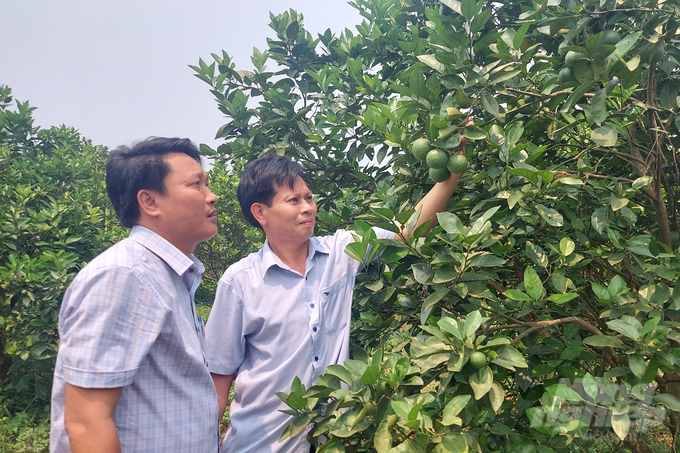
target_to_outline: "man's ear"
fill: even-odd
[[[250,211],[254,218],[259,222],[261,226],[264,226],[267,222],[266,216],[264,213],[264,207],[263,203],[252,203]]]
[[[160,217],[161,213],[158,205],[156,202],[157,192],[147,189],[140,189],[137,194],[137,201],[140,208],[140,214],[145,214],[151,217]]]

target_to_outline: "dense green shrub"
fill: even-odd
[[[0,85],[0,220],[0,406],[14,412],[44,407],[49,401],[57,344],[57,319],[63,294],[78,270],[94,257],[126,234],[119,224],[109,203],[105,188],[104,169],[108,154],[106,148],[93,145],[75,130],[64,126],[42,129],[33,124],[32,112],[35,108],[20,102],[16,102],[16,110],[12,110],[13,99],[9,88]]]

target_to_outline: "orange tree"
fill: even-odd
[[[4,415],[25,411],[29,414],[40,411],[49,403],[57,346],[57,320],[63,294],[79,269],[98,254],[125,235],[109,203],[104,184],[104,172],[108,153],[105,147],[95,146],[73,129],[64,126],[44,129],[34,125],[32,113],[35,109],[26,102],[15,102],[8,87],[0,85],[0,314],[0,408]]]
[[[323,452],[549,452],[588,451],[597,437],[608,432],[633,452],[653,451],[639,435],[647,420],[665,423],[677,439],[680,407],[680,306],[677,201],[680,172],[678,165],[678,1],[609,0],[593,1],[357,0],[351,2],[364,18],[354,31],[310,35],[296,11],[271,16],[272,37],[265,51],[254,50],[252,71],[237,70],[226,51],[193,67],[197,77],[208,83],[227,122],[216,134],[225,142],[212,152],[218,160],[244,162],[271,151],[287,155],[306,166],[319,199],[321,232],[354,223],[357,239],[346,251],[358,259],[380,251],[381,259],[360,276],[354,302],[353,359],[332,367],[309,389],[296,380],[282,398],[290,407],[291,423],[283,436],[294,436],[313,423],[309,438]],[[423,144],[448,154],[466,137],[469,168],[437,227],[425,235],[418,231],[406,243],[374,240],[369,224],[398,231],[395,224],[410,225],[418,214],[411,208],[432,183]],[[342,195],[354,203],[337,204]]]

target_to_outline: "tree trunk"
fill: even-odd
[[[654,453],[654,450],[644,441],[640,439],[640,435],[637,433],[628,434],[624,440],[624,443],[628,449],[629,448],[632,453]]]

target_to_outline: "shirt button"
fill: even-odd
[[[318,361],[318,356],[315,356],[314,359],[316,361]]]
[[[317,327],[313,327],[313,331],[316,332],[317,331]]]
[[[192,273],[196,270],[192,267],[193,268],[189,268],[189,272]]]
[[[312,303],[311,305],[310,303],[310,307],[313,308],[316,306]]]

